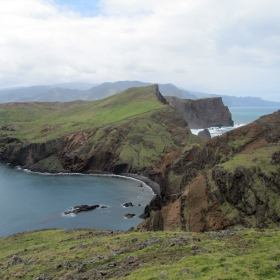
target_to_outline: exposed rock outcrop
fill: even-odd
[[[147,219],[139,225],[139,229],[154,230],[173,229],[179,226],[182,230],[201,231],[222,229],[230,226],[261,227],[280,226],[280,191],[280,169],[278,165],[278,156],[280,152],[280,111],[263,117],[253,123],[209,140],[202,147],[194,147],[181,156],[179,161],[174,161],[166,175],[166,183],[167,187],[163,193],[164,198],[158,210],[152,209],[146,215]],[[176,183],[173,188],[169,187],[175,179]],[[177,221],[173,223],[169,221]]]
[[[135,215],[136,214],[132,214],[129,213],[124,215],[125,217],[125,218],[129,219],[134,217]]]
[[[208,128],[214,126],[220,127],[221,126],[233,126],[233,122],[230,111],[229,111],[228,107],[224,106],[223,102],[221,97],[213,98],[209,98],[193,100],[187,99],[179,99],[176,97],[170,97],[169,100],[169,104],[175,108],[183,117],[186,121],[191,129]]]
[[[131,202],[126,202],[128,203],[124,203],[123,206],[124,207],[133,207],[133,203]]]
[[[82,204],[84,205],[79,205],[75,206],[71,209],[64,212],[65,215],[68,215],[72,213],[76,214],[82,212],[90,211],[95,209],[99,207],[99,205],[86,205]]]
[[[208,129],[205,129],[201,131],[198,133],[198,136],[204,139],[210,139],[211,137],[211,135]]]

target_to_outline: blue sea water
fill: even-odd
[[[239,127],[250,123],[256,120],[262,116],[265,115],[270,114],[278,110],[280,110],[280,108],[274,108],[268,107],[270,108],[260,107],[229,107],[232,117],[233,122],[234,120],[234,126],[232,127],[213,127],[209,128],[210,133],[212,138],[213,137],[214,137],[222,134],[226,132]],[[191,129],[192,133],[197,134],[199,134],[197,133],[203,129]]]
[[[142,220],[138,216],[143,213],[145,207],[150,201],[154,195],[151,189],[137,181],[118,177],[87,175],[62,175],[38,174],[21,170],[5,165],[0,165],[0,237],[5,236],[24,231],[35,230],[45,228],[90,228],[116,230],[126,230],[133,226],[136,227]],[[95,205],[95,204],[108,206],[108,208],[98,208],[88,212],[84,212],[74,215],[64,216],[64,211],[81,204]],[[126,219],[124,215],[129,213],[136,214],[136,216],[130,219]],[[134,206],[125,208],[122,204],[128,202],[132,202]]]

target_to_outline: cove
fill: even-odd
[[[0,165],[0,237],[9,235],[24,231],[37,230],[45,228],[90,228],[112,230],[126,230],[132,227],[136,227],[142,220],[138,216],[143,213],[145,206],[150,202],[154,195],[153,191],[144,184],[138,181],[122,177],[74,174],[40,174],[21,170],[5,165]],[[94,210],[73,215],[64,215],[63,212],[72,207],[83,204],[93,205],[95,204],[107,206],[109,208],[98,208]],[[135,214],[135,218],[127,219],[123,216],[129,213]],[[132,202],[134,206],[125,208],[122,204],[128,202]]]

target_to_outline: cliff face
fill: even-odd
[[[214,126],[233,126],[233,122],[228,107],[224,106],[223,102],[221,97],[213,98],[192,100],[186,99],[185,100],[176,98],[177,97],[171,97],[169,100],[170,105],[174,107],[183,117],[187,121],[189,126],[191,129],[208,128]]]
[[[231,226],[260,227],[271,227],[280,225],[280,159],[280,110],[271,115],[262,117],[253,123],[206,141],[204,145],[194,147],[185,153],[169,167],[169,172],[165,175],[168,187],[164,193],[165,197],[157,211],[153,210],[149,212],[148,217],[138,228],[152,230],[173,229],[180,228],[184,230],[201,231],[222,229]],[[171,182],[176,182],[171,188]]]
[[[191,134],[189,127],[182,116],[186,103],[179,102],[176,110],[159,93],[157,85],[146,88],[130,89],[117,96],[91,103],[75,102],[64,104],[16,104],[17,110],[12,110],[13,104],[3,106],[8,107],[6,115],[15,120],[26,109],[22,122],[9,122],[4,119],[0,134],[0,160],[27,167],[39,171],[71,171],[75,172],[96,171],[116,173],[132,173],[147,177],[160,185],[160,196],[156,196],[144,213],[145,220],[138,228],[150,230],[177,229],[196,231],[215,230],[234,225],[263,227],[279,225],[280,219],[280,185],[280,145],[280,111],[261,118],[253,123],[211,139],[203,140]],[[225,113],[227,117],[219,119],[230,121],[227,111],[218,98],[211,101],[199,101],[191,115],[200,110],[204,113],[207,102],[213,102],[211,112],[214,107],[220,117]],[[32,123],[33,115],[40,116],[43,116]],[[205,123],[202,113],[200,123]],[[211,125],[215,125],[213,116]],[[178,108],[183,108],[180,114]],[[227,125],[219,121],[220,125]]]
[[[67,134],[54,139],[37,142],[36,140],[46,135],[56,134],[59,129],[63,129],[62,124],[40,123],[37,129],[32,130],[35,136],[35,142],[23,141],[9,135],[5,129],[0,136],[0,159],[13,164],[25,166],[33,170],[44,171],[71,171],[75,172],[92,171],[99,171],[115,173],[132,173],[150,177],[156,181],[160,182],[161,176],[157,177],[158,172],[156,163],[160,162],[163,154],[178,153],[191,139],[195,138],[191,133],[186,123],[180,115],[170,107],[156,86],[138,89],[131,89],[117,96],[111,97],[104,101],[99,101],[91,104],[95,105],[86,116],[90,116],[92,110],[96,110],[102,116],[103,124],[93,123],[90,128]],[[64,115],[71,109],[71,117],[77,121],[72,115],[74,105],[74,114],[79,109],[77,119],[83,110],[78,107],[83,106],[88,109],[87,103],[68,103],[69,110],[66,105],[62,109],[58,106],[59,110],[64,109]],[[65,129],[81,126],[81,121],[75,123],[71,122]],[[59,119],[61,115],[50,115],[49,119]],[[17,128],[9,134],[18,135]],[[125,115],[121,119],[116,120],[120,115]],[[115,114],[115,118],[110,117]],[[81,120],[85,122],[85,117]]]

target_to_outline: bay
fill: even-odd
[[[91,228],[113,230],[126,230],[132,227],[136,227],[142,220],[138,216],[143,213],[145,207],[154,196],[153,191],[143,183],[135,180],[118,177],[74,174],[72,175],[63,175],[39,174],[16,169],[6,165],[0,165],[0,237],[9,235],[24,231],[36,230],[46,228]],[[74,215],[63,215],[64,211],[80,204],[96,205],[105,205],[109,208],[98,208],[88,212],[84,212]],[[135,218],[127,219],[123,216],[129,213],[135,214]],[[132,202],[134,206],[125,208],[122,204],[128,202]]]

